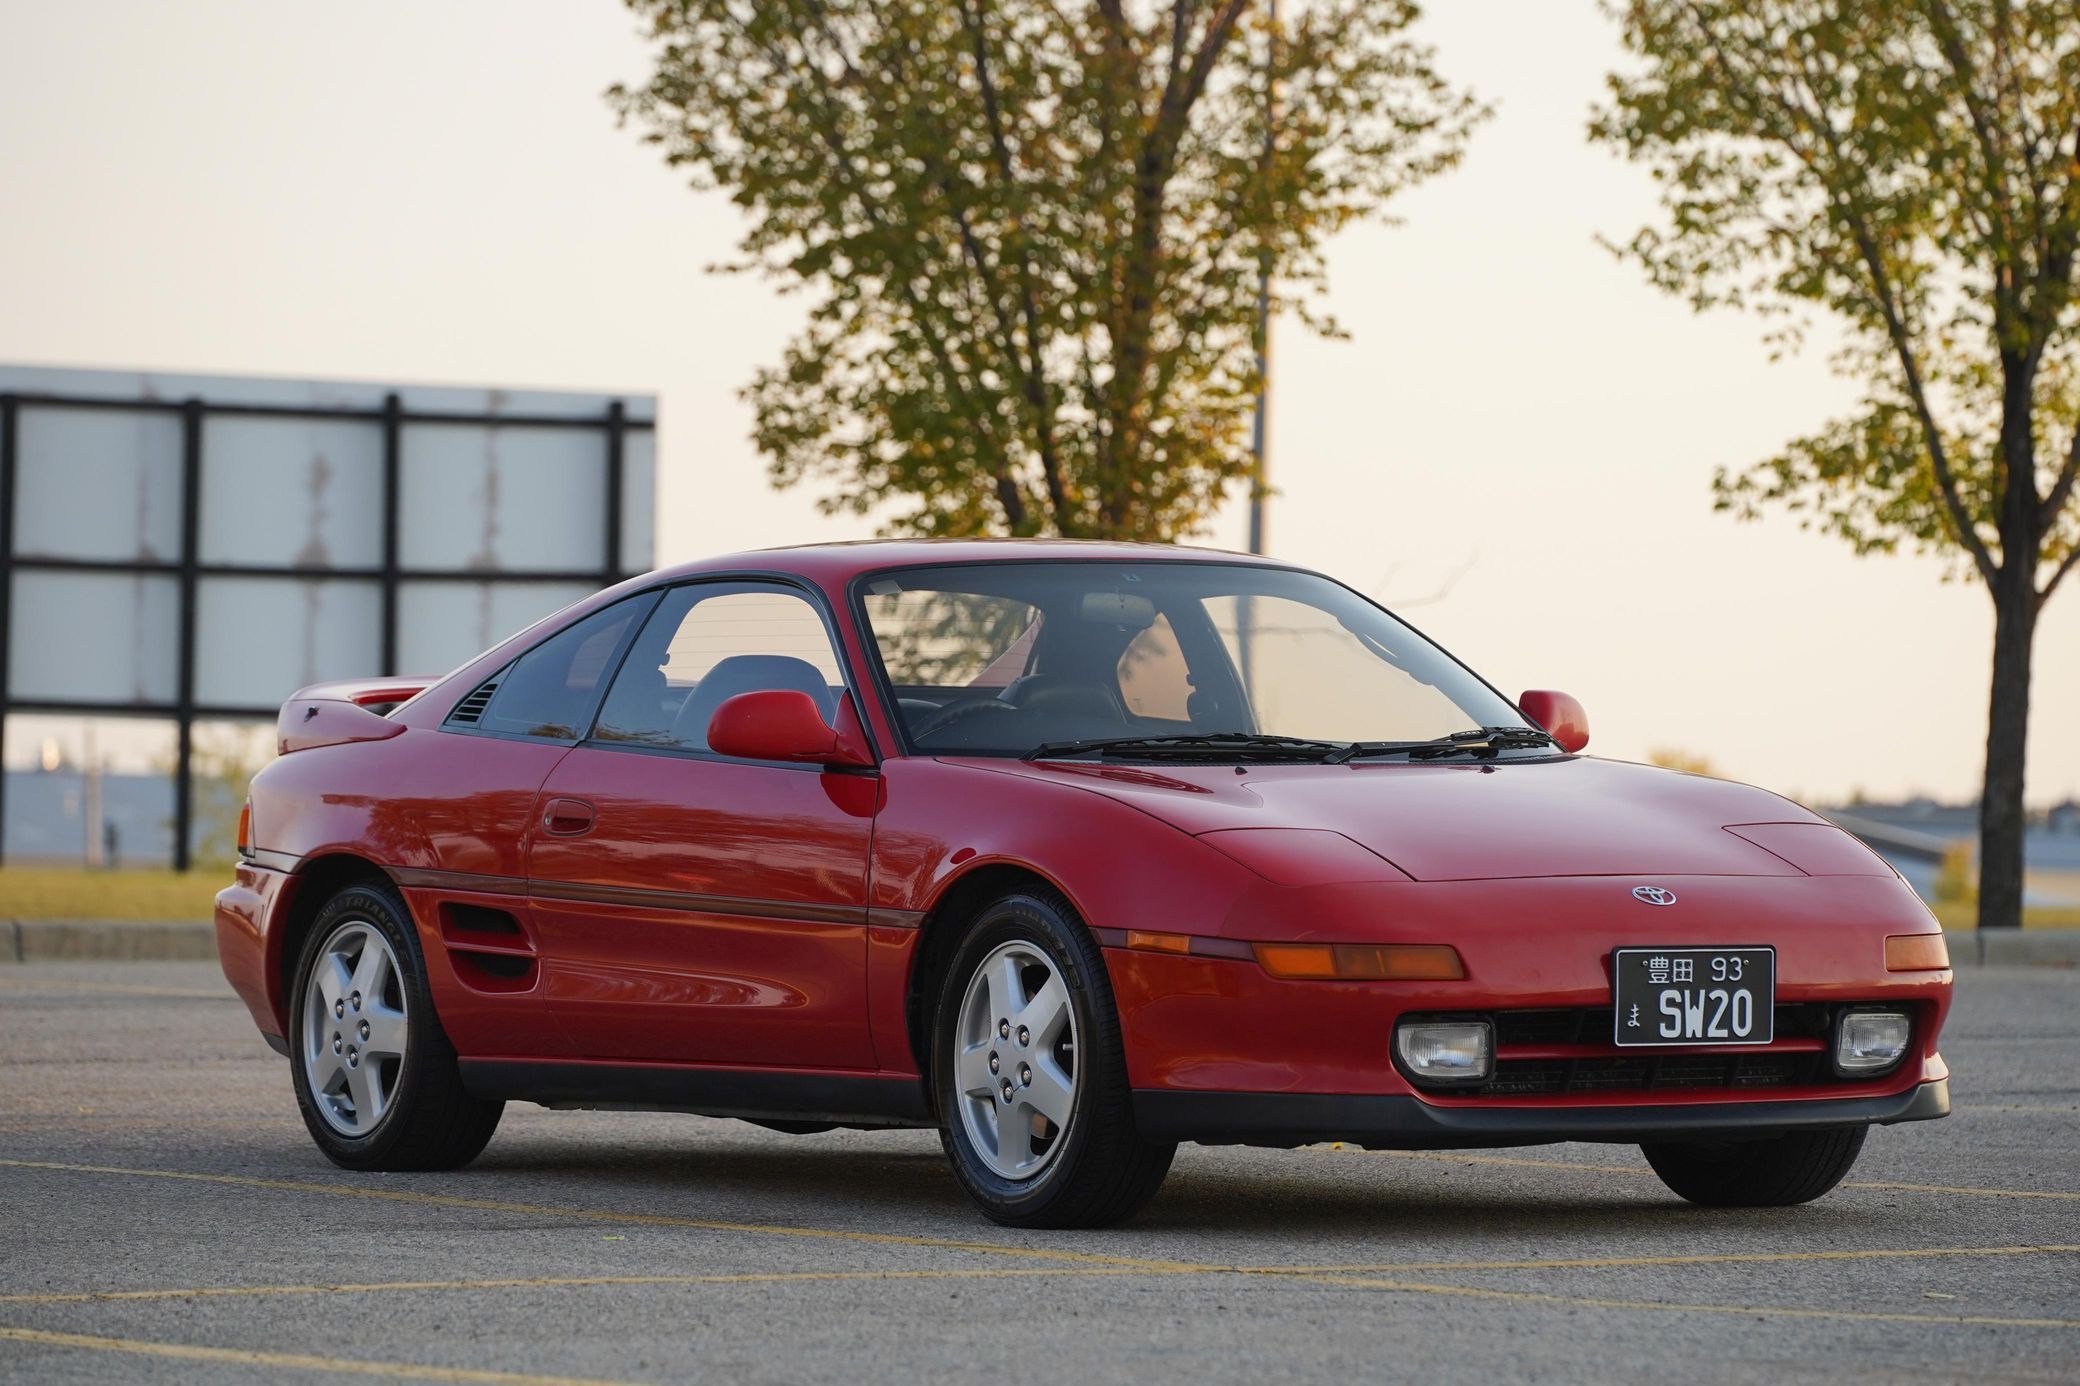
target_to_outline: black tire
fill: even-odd
[[[499,1122],[504,1103],[473,1098],[463,1087],[456,1052],[440,1024],[427,983],[425,963],[417,934],[404,903],[387,885],[370,882],[347,886],[325,903],[314,920],[299,958],[292,994],[289,1036],[292,1080],[301,1114],[316,1145],[333,1163],[347,1169],[378,1171],[447,1170],[467,1165],[484,1149]],[[353,921],[364,921],[382,934],[394,954],[410,1027],[388,1105],[368,1133],[351,1136],[336,1130],[318,1110],[303,1052],[311,974],[326,944],[341,927]]]
[[[1691,1203],[1712,1207],[1784,1207],[1809,1202],[1829,1192],[1850,1172],[1866,1140],[1866,1126],[1786,1133],[1757,1140],[1644,1144],[1641,1148],[1650,1165],[1668,1188]]]
[[[958,1181],[987,1217],[1002,1225],[1027,1228],[1095,1228],[1118,1224],[1142,1210],[1157,1193],[1172,1162],[1176,1144],[1143,1140],[1135,1129],[1120,1026],[1102,955],[1066,900],[1052,892],[1036,890],[1005,897],[984,908],[956,949],[942,981],[933,1024],[933,1084],[941,1120],[941,1139]],[[1039,1172],[1026,1179],[1008,1179],[990,1168],[973,1143],[959,1112],[953,1061],[960,1010],[974,971],[1001,946],[1018,941],[1039,950],[1066,984],[1077,1036],[1074,1058],[1077,1084],[1070,1117],[1055,1138],[1062,1143]]]

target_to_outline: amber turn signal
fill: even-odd
[[[1190,936],[1186,935],[1134,930],[1126,932],[1126,944],[1129,949],[1177,954],[1189,954],[1191,945]]]
[[[1888,936],[1885,942],[1886,970],[1895,972],[1949,969],[1950,964],[1945,937],[1940,932],[1908,935]]]
[[[1404,945],[1255,943],[1254,951],[1260,966],[1276,977],[1295,979],[1398,980],[1461,980],[1467,974],[1454,948],[1443,945]]]
[[[240,857],[250,857],[252,853],[251,831],[252,807],[249,799],[243,805],[238,819],[236,837],[236,851]]]

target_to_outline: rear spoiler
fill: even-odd
[[[403,724],[388,720],[387,713],[430,687],[438,679],[402,677],[337,681],[308,686],[298,691],[282,706],[277,725],[278,753],[284,754],[320,746],[387,739],[405,731]]]

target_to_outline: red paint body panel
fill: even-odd
[[[590,803],[598,815],[593,827],[579,836],[532,835],[528,871],[549,1003],[583,1057],[833,1067],[865,1063],[872,1053],[866,1015],[864,907],[876,782],[862,777],[701,758],[579,747],[557,764],[542,792]],[[561,886],[666,893],[682,899],[605,902],[558,899],[546,889]],[[765,915],[699,908],[688,896],[757,904]],[[826,917],[845,906],[858,912],[848,923]]]
[[[1884,971],[1884,936],[1933,930],[1933,919],[1889,868],[1816,815],[1762,790],[1640,766],[1563,756],[1473,764],[1128,765],[904,756],[851,607],[849,584],[863,573],[921,563],[1104,559],[1226,563],[1232,556],[1150,546],[960,542],[843,545],[719,558],[640,578],[577,603],[449,674],[383,719],[354,704],[418,685],[398,679],[307,691],[326,727],[254,779],[254,856],[217,902],[224,971],[265,1032],[282,1032],[291,926],[312,903],[303,882],[352,858],[398,882],[418,924],[440,1019],[465,1058],[543,1058],[653,1066],[728,1066],[812,1074],[917,1075],[910,1002],[924,941],[950,922],[932,914],[972,872],[1013,869],[1052,884],[1108,945],[1134,930],[1190,936],[1192,955],[1105,950],[1136,1089],[1200,1092],[1408,1095],[1387,1053],[1394,1019],[1405,1012],[1609,1006],[1612,948],[1717,944],[1775,946],[1780,1002],[1897,1000],[1916,1009],[1916,1053],[1884,1078],[1818,1090],[1656,1090],[1657,1105],[1890,1094],[1946,1075],[1936,1047],[1952,975]],[[442,730],[454,704],[523,651],[609,602],[664,582],[755,574],[795,583],[829,610],[857,707],[841,704],[836,734],[870,764],[853,773]],[[1466,962],[1465,981],[1425,983],[1278,981],[1237,951],[1268,941],[1450,943]],[[1426,1103],[1578,1109],[1641,1100],[1623,1092],[1539,1098],[1422,1098]],[[518,932],[502,944],[453,925],[450,905],[499,912]],[[472,950],[496,947],[532,962],[517,979],[472,970]],[[1629,895],[1643,882],[1676,892],[1680,908],[1650,908]],[[546,826],[547,799],[570,800]]]

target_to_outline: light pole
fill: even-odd
[[[1270,324],[1272,258],[1268,246],[1260,250],[1256,366],[1258,378],[1252,433],[1254,472],[1248,519],[1248,551],[1260,555],[1266,553],[1266,480],[1268,472],[1267,443],[1270,343]],[[1274,146],[1276,114],[1276,47],[1278,42],[1279,0],[1269,0],[1267,39],[1265,166],[1270,164]]]

